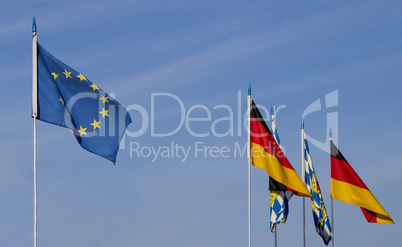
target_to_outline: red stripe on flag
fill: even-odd
[[[367,210],[363,208],[361,208],[362,211],[366,219],[369,223],[377,223],[377,214],[374,212]]]
[[[369,190],[367,187],[361,179],[353,169],[348,162],[347,162],[331,157],[331,178],[340,181],[348,183],[361,188]]]
[[[263,147],[265,152],[272,155],[278,159],[282,166],[294,170],[294,169],[279,146],[276,142],[272,134],[265,130],[265,129],[264,125],[255,118],[251,117],[250,122],[250,130],[251,142],[259,145]]]

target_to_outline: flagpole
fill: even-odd
[[[301,147],[302,173],[302,178],[304,185],[305,183],[305,168],[304,164],[305,160],[304,153],[304,119],[302,119],[301,130]],[[302,208],[303,212],[303,246],[306,247],[306,236],[305,217],[305,197],[303,197],[303,202],[302,200],[303,206]]]
[[[332,247],[334,247],[334,207],[332,195],[331,196],[331,213],[332,229]],[[332,130],[330,127],[329,132],[330,143],[332,140]]]
[[[276,122],[275,115],[275,107],[273,103],[271,106],[271,126],[273,133],[274,137],[278,143],[281,148],[280,144],[276,138],[276,127],[274,131],[274,125],[275,127],[276,125],[275,120]],[[278,226],[277,224],[273,224],[274,234],[275,239],[274,242],[275,245],[273,246],[277,247],[277,236]]]
[[[249,84],[248,89],[247,103],[248,105],[247,109],[248,123],[248,129],[247,133],[248,137],[247,144],[248,170],[248,238],[249,236],[248,242],[248,246],[251,247],[251,166],[250,151],[251,153],[250,146],[250,118],[251,98],[251,84]]]
[[[37,39],[36,24],[36,20],[34,16],[32,26],[33,38],[32,55],[33,55],[32,59],[33,63],[32,72],[32,109],[33,115],[32,115],[34,122],[33,129],[34,127],[34,144],[33,142],[34,148],[33,166],[34,172],[34,237],[34,247],[37,247],[37,129],[36,125],[37,115]]]
[[[275,106],[273,103],[271,106],[271,124],[272,134],[273,134],[276,141],[277,143],[278,141],[279,147],[281,147],[282,149],[281,145],[276,138],[276,134],[275,111]],[[278,245],[278,225],[276,224],[272,224],[272,228],[274,232],[275,240],[275,247],[279,246]],[[272,223],[272,218],[271,221]],[[271,191],[270,192],[271,194]],[[271,213],[272,215],[272,212]]]
[[[334,208],[333,203],[333,199],[331,196],[331,212],[332,228],[332,247],[334,247]]]

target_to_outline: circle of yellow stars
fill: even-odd
[[[92,123],[88,123],[93,126],[93,130],[100,129],[101,120],[97,121],[96,120],[95,118]],[[79,129],[77,129],[77,130],[80,136],[87,135],[86,130],[87,132],[87,126],[85,129],[81,124]],[[103,106],[101,111],[98,113],[102,115],[102,118],[109,117],[109,110],[105,110]],[[67,69],[63,69],[65,70],[61,73],[65,75],[65,79],[74,79],[71,75],[72,72],[67,71]],[[110,103],[109,101],[109,97],[106,97],[103,95],[98,99],[101,100],[103,104]],[[86,77],[81,74],[80,74],[76,76],[80,79],[80,82],[85,81],[87,81]],[[88,86],[91,87],[93,91],[100,90],[98,86],[91,82],[93,84]],[[54,80],[56,81],[56,79],[60,79],[58,74],[56,72],[52,72],[51,75],[52,75]],[[59,102],[60,101],[63,105],[65,104],[63,99],[60,94]],[[71,115],[67,113],[67,114],[71,119]],[[54,85],[57,87],[56,83]]]

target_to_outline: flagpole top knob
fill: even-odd
[[[273,104],[271,104],[271,115],[274,115],[274,111],[275,105]]]
[[[249,83],[248,86],[248,95],[251,95],[251,83]]]
[[[32,31],[34,34],[36,31],[36,19],[37,18],[33,17]]]
[[[329,137],[331,141],[332,139],[332,129],[330,127],[329,132]]]
[[[303,117],[301,125],[301,129],[304,129],[304,119]]]

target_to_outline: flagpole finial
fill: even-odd
[[[274,112],[275,105],[273,104],[271,104],[271,115],[274,115],[275,110]]]
[[[301,129],[304,129],[304,119],[303,117],[301,125]]]
[[[32,31],[34,33],[36,33],[36,19],[37,18],[33,17]]]
[[[329,132],[329,137],[331,141],[332,139],[332,129],[330,127]]]
[[[251,83],[249,83],[248,86],[248,95],[251,95]]]

